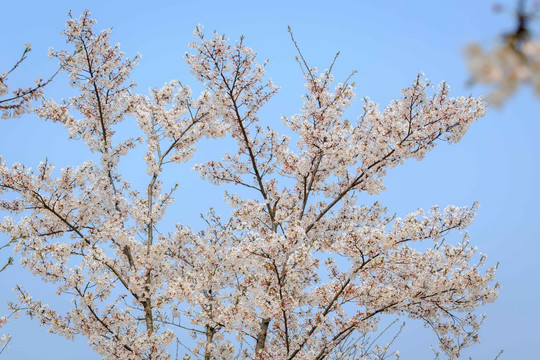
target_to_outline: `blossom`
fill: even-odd
[[[469,70],[472,76],[474,82],[491,86],[493,89],[488,99],[495,105],[500,105],[506,100],[523,84],[530,84],[533,88],[537,96],[540,96],[540,41],[532,39],[524,42],[519,50],[505,43],[500,44],[490,51],[486,51],[478,44],[471,44],[466,50],[466,54]]]
[[[471,44],[466,48],[465,53],[472,82],[488,85],[493,89],[489,97],[490,102],[499,106],[505,101],[523,84],[530,84],[538,97],[540,94],[540,40],[533,35],[531,23],[536,17],[538,10],[537,6],[529,7],[526,1],[519,1],[515,12],[516,28],[502,37],[491,50],[484,50],[480,44],[475,43]],[[503,10],[499,6],[496,11]]]
[[[12,91],[11,95],[6,96],[9,92],[9,87],[7,83],[9,74],[16,70],[26,58],[27,53],[31,51],[32,45],[29,43],[25,43],[25,48],[21,56],[12,67],[9,71],[0,74],[0,116],[2,119],[17,118],[26,113],[30,112],[32,103],[43,96],[43,87],[52,81],[58,72],[46,81],[40,78],[35,78],[35,86],[24,89],[20,88]]]

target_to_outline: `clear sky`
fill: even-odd
[[[10,84],[24,86],[38,76],[45,77],[55,71],[57,65],[46,57],[48,47],[62,48],[65,42],[60,35],[70,8],[76,17],[87,7],[98,21],[97,28],[114,27],[112,37],[130,57],[140,52],[143,58],[132,76],[142,93],[174,78],[198,88],[182,58],[192,40],[192,31],[199,22],[208,31],[216,30],[234,40],[245,34],[245,42],[257,51],[261,60],[270,59],[267,73],[282,90],[263,110],[263,121],[278,125],[281,114],[289,116],[299,111],[304,78],[293,58],[296,54],[286,29],[290,24],[309,64],[324,69],[330,64],[336,52],[342,51],[334,72],[337,80],[344,80],[353,69],[359,70],[355,79],[357,98],[368,96],[383,108],[422,72],[436,84],[444,80],[450,84],[453,96],[486,94],[486,88],[465,86],[468,76],[462,55],[464,46],[474,40],[490,47],[498,35],[512,26],[510,14],[496,14],[491,11],[492,0],[410,1],[292,1],[216,1],[212,0],[136,1],[2,1],[0,71],[5,71],[16,60],[26,43],[34,44],[29,59],[10,79]],[[486,116],[474,124],[461,142],[451,146],[441,144],[421,162],[412,160],[388,173],[385,193],[366,199],[371,202],[377,200],[401,216],[420,207],[428,208],[435,204],[466,206],[477,200],[481,205],[477,218],[470,228],[471,242],[488,255],[488,264],[500,263],[497,280],[502,286],[499,299],[481,310],[489,316],[480,334],[483,344],[472,346],[462,357],[478,360],[492,360],[501,348],[506,351],[501,359],[532,359],[536,356],[540,331],[540,229],[539,183],[540,175],[540,99],[534,97],[533,90],[525,86],[501,109],[489,108]],[[67,133],[55,124],[39,122],[34,115],[0,122],[0,154],[8,163],[21,162],[34,167],[46,157],[59,167],[82,162],[86,155],[80,144],[66,142]],[[4,328],[14,336],[9,349],[1,356],[5,359],[90,360],[98,358],[82,339],[72,342],[51,334],[36,321],[21,317]],[[197,214],[222,203],[222,189],[201,182],[188,166],[178,168],[173,176],[180,179],[178,215],[185,224],[197,221]],[[68,303],[54,296],[53,288],[34,279],[17,265],[0,274],[0,310],[14,297],[10,290],[19,282],[25,282],[28,290],[60,309]],[[420,323],[408,321],[398,346],[403,359],[428,360],[433,358],[429,345],[437,343],[434,335]],[[46,96],[58,100],[71,94],[63,75],[46,90]],[[205,142],[191,164],[204,158],[221,157],[220,142]],[[358,103],[348,115],[352,118],[361,114]]]

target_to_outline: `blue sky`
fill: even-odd
[[[291,26],[309,64],[323,70],[330,64],[336,52],[342,51],[334,72],[337,80],[344,80],[353,69],[359,70],[355,78],[357,98],[368,96],[383,108],[422,71],[435,85],[444,80],[450,84],[453,96],[487,94],[486,88],[465,86],[468,76],[462,54],[465,45],[474,40],[490,47],[498,35],[512,27],[510,14],[493,14],[491,0],[416,1],[272,1],[178,1],[49,1],[5,2],[2,6],[0,71],[7,71],[28,42],[34,44],[29,59],[10,79],[10,84],[27,85],[37,76],[45,77],[55,71],[57,65],[46,57],[48,47],[62,48],[65,42],[60,35],[70,8],[76,17],[87,7],[98,21],[97,28],[114,27],[112,37],[128,56],[143,55],[133,75],[141,93],[175,78],[198,89],[183,60],[196,25],[202,23],[207,31],[216,30],[234,40],[245,34],[245,42],[257,51],[260,60],[270,59],[266,72],[282,90],[263,110],[262,120],[277,126],[281,114],[289,116],[299,111],[304,80],[294,57],[296,53],[286,29]],[[450,146],[442,143],[421,162],[412,160],[389,172],[386,182],[388,190],[381,195],[365,198],[371,202],[377,200],[399,215],[436,204],[466,206],[477,200],[481,205],[477,218],[470,228],[471,242],[488,255],[488,264],[500,263],[497,280],[502,286],[499,299],[481,310],[489,316],[481,332],[482,344],[471,347],[462,358],[492,360],[501,348],[505,350],[502,359],[532,359],[537,352],[540,317],[540,229],[540,140],[540,99],[534,97],[533,90],[525,86],[502,109],[490,108],[484,118],[474,124],[461,142]],[[87,154],[80,143],[66,143],[67,133],[55,124],[39,122],[33,115],[0,122],[0,154],[8,163],[19,162],[34,166],[46,157],[59,167],[82,162]],[[2,356],[6,359],[71,359],[90,360],[98,358],[82,339],[72,342],[50,334],[35,321],[21,317],[5,328],[14,336],[9,348]],[[189,172],[189,164],[173,171],[170,176],[181,179],[181,189],[177,196],[178,203],[190,205],[177,208],[180,222],[190,224],[211,206],[221,206],[223,190],[201,182],[197,174]],[[9,290],[18,282],[26,282],[28,290],[61,308],[69,302],[55,297],[53,290],[14,265],[0,276],[0,310],[13,296]],[[429,360],[433,358],[429,345],[436,342],[434,335],[419,323],[409,321],[397,344],[403,359]],[[223,143],[207,141],[191,163],[221,156]],[[46,96],[58,100],[71,95],[63,75],[46,89]],[[353,119],[360,114],[360,103],[352,107],[348,115]]]

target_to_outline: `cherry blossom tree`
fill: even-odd
[[[199,26],[185,60],[205,89],[196,97],[181,81],[173,81],[150,91],[150,96],[137,95],[129,74],[138,60],[126,58],[117,45],[110,44],[110,30],[94,32],[95,22],[86,11],[79,19],[70,18],[63,33],[71,49],[51,52],[79,94],[61,102],[46,100],[35,112],[40,118],[65,125],[71,139],[83,141],[96,159],[58,171],[46,160],[33,170],[20,163],[0,165],[0,208],[12,214],[0,223],[0,230],[15,239],[22,266],[58,288],[56,293],[71,297],[73,306],[63,314],[34,298],[22,285],[17,288],[18,298],[27,313],[69,340],[78,335],[87,336],[89,344],[103,359],[171,359],[169,350],[176,338],[187,347],[184,359],[346,359],[347,343],[376,332],[382,316],[389,314],[421,320],[438,335],[441,349],[451,358],[457,358],[463,348],[479,340],[477,334],[482,321],[475,313],[477,307],[496,299],[498,285],[493,283],[495,268],[484,266],[485,258],[471,245],[465,230],[474,217],[478,206],[420,209],[401,218],[389,214],[381,204],[358,204],[359,195],[383,192],[385,172],[411,158],[420,160],[441,141],[452,143],[459,141],[473,121],[485,115],[483,100],[471,97],[452,98],[444,82],[435,91],[421,75],[382,111],[370,99],[363,99],[363,111],[358,121],[347,121],[343,114],[355,99],[354,84],[350,80],[334,85],[332,67],[319,73],[299,54],[307,85],[301,112],[281,119],[291,132],[286,137],[258,119],[259,111],[279,90],[265,75],[265,64],[257,63],[255,52],[241,40],[233,44],[216,33],[208,39]],[[167,168],[190,159],[200,138],[230,136],[237,142],[235,151],[194,167],[209,183],[238,185],[238,194],[226,192],[225,199],[232,209],[229,217],[210,211],[204,218],[207,226],[199,232],[182,223],[168,230],[162,218],[173,201],[174,188],[164,187]],[[138,189],[119,170],[119,162],[140,143],[144,143],[148,182],[144,189]],[[141,137],[121,139],[114,129],[120,122],[136,120]],[[450,231],[461,231],[462,239],[454,243],[444,238]]]

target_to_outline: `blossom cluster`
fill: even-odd
[[[480,44],[473,43],[467,47],[465,53],[472,82],[488,85],[493,88],[489,98],[490,103],[500,106],[523,84],[529,84],[533,89],[536,95],[540,97],[540,39],[533,34],[532,22],[538,18],[539,3],[529,4],[524,0],[518,0],[516,10],[511,12],[515,15],[516,25],[514,30],[503,35],[492,50],[484,50]],[[499,4],[493,9],[500,12],[504,8]]]
[[[376,194],[384,190],[385,172],[411,158],[421,159],[441,141],[457,142],[486,109],[481,99],[470,97],[450,98],[448,85],[442,83],[431,95],[431,84],[420,75],[383,111],[367,98],[358,122],[344,120],[345,111],[355,99],[354,84],[348,81],[335,85],[331,69],[321,72],[305,65],[306,94],[300,114],[282,118],[291,136],[281,135],[259,119],[259,110],[279,91],[243,39],[233,44],[217,33],[208,38],[199,26],[185,60],[205,89],[196,97],[181,81],[172,81],[144,96],[137,94],[129,76],[136,61],[125,58],[118,45],[110,45],[110,29],[97,33],[89,12],[68,21],[64,34],[71,49],[51,53],[79,94],[60,103],[48,99],[37,110],[38,117],[65,125],[71,138],[82,140],[98,159],[58,171],[46,160],[33,170],[19,163],[9,165],[0,159],[0,209],[10,213],[0,224],[0,231],[17,240],[16,248],[22,265],[44,281],[55,284],[59,295],[70,296],[74,305],[66,314],[54,310],[20,286],[16,292],[27,313],[66,339],[82,335],[103,359],[171,359],[168,348],[175,339],[188,347],[188,356],[205,359],[324,359],[347,353],[346,341],[376,332],[382,315],[393,314],[422,321],[439,336],[440,345],[450,358],[457,358],[463,348],[475,342],[481,322],[474,309],[497,298],[497,285],[493,283],[496,268],[484,266],[485,260],[470,243],[465,230],[475,216],[477,205],[416,211],[401,218],[392,217],[381,204],[358,204],[358,193]],[[202,178],[214,184],[231,184],[244,188],[238,194],[225,193],[233,212],[225,217],[211,211],[204,218],[206,227],[198,232],[180,223],[168,230],[162,220],[174,200],[175,187],[167,189],[164,173],[169,164],[188,161],[201,137],[221,137],[229,134],[236,142],[236,151],[194,167]],[[141,142],[147,147],[144,156],[148,178],[144,189],[138,189],[118,170],[121,159]],[[121,141],[115,131],[118,123],[135,119],[142,135]],[[444,236],[453,231],[463,231],[463,240],[447,244]],[[388,347],[377,347],[374,354],[383,354]]]
[[[2,353],[11,339],[11,335],[8,334],[0,336],[0,354]],[[7,318],[6,316],[2,316],[1,318],[0,316],[0,330],[7,322]]]
[[[523,43],[519,49],[507,43],[501,43],[493,49],[489,51],[484,50],[479,44],[471,44],[466,50],[466,54],[469,70],[472,76],[474,82],[487,85],[492,86],[493,90],[490,95],[489,100],[496,105],[500,105],[510,97],[518,88],[521,84],[530,84],[535,91],[536,95],[540,97],[540,41],[537,39],[528,39]]]
[[[35,80],[35,85],[27,88],[20,88],[10,91],[7,81],[8,81],[8,75],[18,68],[26,58],[28,53],[31,51],[31,44],[25,44],[25,48],[19,60],[13,65],[11,69],[0,74],[0,118],[4,119],[13,118],[13,117],[17,118],[26,113],[30,113],[32,102],[33,102],[43,97],[43,87],[49,83],[54,78],[56,74],[52,76],[49,80],[44,81],[43,79],[37,78]]]

